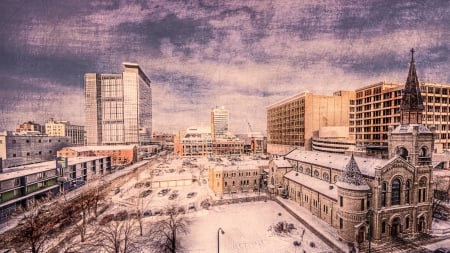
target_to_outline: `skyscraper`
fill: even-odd
[[[87,145],[104,145],[127,144],[145,144],[151,140],[152,124],[152,99],[150,81],[138,64],[132,63],[123,63],[124,69],[123,73],[106,74],[90,73],[85,73],[85,86],[86,126]]]
[[[224,106],[218,107],[216,106],[211,112],[211,131],[213,139],[220,138],[224,137],[228,131],[229,123],[229,111],[224,108]]]

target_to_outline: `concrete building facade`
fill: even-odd
[[[222,106],[220,107],[215,107],[211,112],[211,131],[212,137],[215,141],[216,138],[222,138],[226,135],[229,130],[229,111],[225,109],[226,108]]]
[[[312,139],[318,132],[321,127],[330,126],[339,126],[350,127],[350,115],[354,108],[354,92],[350,91],[338,91],[331,96],[317,95],[307,92],[301,93],[278,102],[267,107],[267,114],[268,150],[270,154],[271,145],[282,145],[292,147],[300,147],[308,150],[312,150]]]
[[[151,91],[150,80],[138,65],[133,63],[123,63],[124,69],[124,73],[114,74],[109,74],[87,73],[84,78],[85,84],[86,118],[86,133],[87,145],[147,144],[151,141],[152,127],[152,95]]]
[[[50,136],[43,134],[38,134],[34,132],[17,134],[13,132],[7,131],[0,134],[0,156],[2,159],[3,167],[12,167],[35,163],[52,160],[56,157],[57,151],[64,147],[71,146],[71,140],[69,137],[61,136]]]

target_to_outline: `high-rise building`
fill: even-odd
[[[222,106],[221,107],[217,107],[212,110],[211,113],[211,129],[212,137],[213,139],[226,137],[225,136],[229,129],[229,111],[227,110]]]
[[[145,144],[151,141],[152,125],[152,97],[150,81],[138,64],[132,63],[123,63],[124,69],[124,73],[109,74],[87,73],[85,75],[86,124],[87,145]]]
[[[71,143],[75,146],[84,144],[84,126],[74,125],[69,123],[71,122],[67,121],[58,121],[51,118],[46,122],[45,127],[45,133],[50,136],[67,136],[71,138]]]
[[[368,154],[379,154],[383,156],[387,156],[388,128],[399,124],[401,117],[400,113],[401,107],[402,92],[405,86],[404,84],[400,84],[380,82],[372,85],[366,86],[356,90],[356,112],[351,122],[354,122],[354,127],[350,127],[350,132],[354,132],[356,136],[356,147],[365,148]],[[420,122],[429,127],[433,125],[436,127],[435,146],[439,149],[450,149],[450,129],[449,125],[450,115],[450,108],[448,104],[450,101],[450,85],[420,82],[419,85],[421,95],[423,98],[424,111]]]
[[[295,147],[299,147],[310,151],[312,147],[312,139],[314,135],[318,135],[318,132],[321,127],[334,126],[340,126],[349,127],[350,121],[350,115],[354,108],[354,92],[350,91],[339,91],[330,96],[313,94],[309,92],[301,93],[285,99],[267,107],[267,111],[268,153],[278,152],[274,150],[279,148],[281,153],[285,152]]]

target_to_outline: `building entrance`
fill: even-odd
[[[401,218],[397,217],[392,221],[391,232],[391,236],[393,237],[397,237],[401,231],[400,230],[400,219]]]

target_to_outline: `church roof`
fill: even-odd
[[[354,158],[353,153],[349,161],[341,175],[342,176],[338,179],[337,186],[344,188],[350,189],[363,190],[367,190],[370,188],[369,187],[364,179],[359,167]]]
[[[411,58],[409,71],[407,79],[403,93],[401,105],[401,110],[410,111],[423,111],[424,109],[423,100],[419,86],[419,83],[416,71],[415,63],[414,58],[414,49],[411,49]]]

